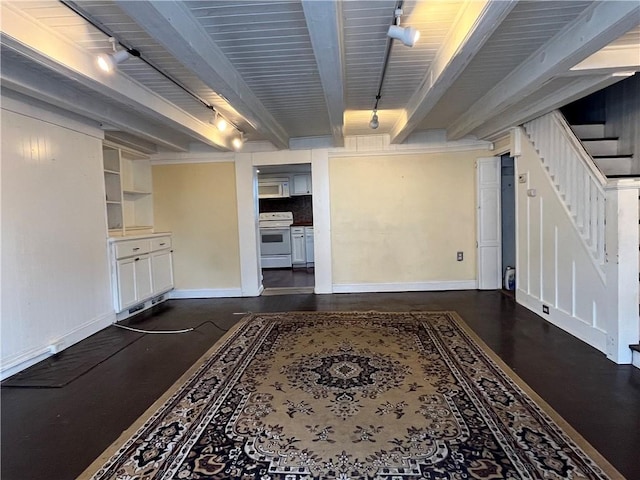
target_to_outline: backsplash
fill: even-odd
[[[313,223],[312,202],[312,195],[303,195],[301,196],[294,196],[286,198],[262,199],[259,200],[259,209],[260,213],[267,212],[277,212],[290,211],[293,213],[294,223]]]

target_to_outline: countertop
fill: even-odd
[[[294,227],[298,227],[303,226],[313,227],[313,223],[311,222],[295,222],[290,226]]]

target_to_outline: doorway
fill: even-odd
[[[516,265],[516,227],[515,222],[516,218],[515,203],[515,167],[514,158],[507,153],[501,156],[501,218],[503,282],[502,287],[505,292],[511,295],[515,295],[516,283],[515,269]]]
[[[260,218],[260,249],[262,284],[264,288],[263,295],[309,293],[313,293],[315,285],[313,216],[311,170],[311,164],[280,165],[260,166],[257,170],[258,192],[258,211]],[[286,227],[280,221],[279,227],[287,230],[289,251],[283,253],[281,261],[274,262],[267,243],[271,238],[268,218],[275,213],[282,213]]]

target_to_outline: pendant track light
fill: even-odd
[[[369,127],[372,129],[377,129],[379,126],[379,121],[378,117],[377,112],[375,109],[374,112],[370,122],[369,123]]]
[[[401,16],[403,15],[402,2],[399,2],[395,11],[395,21],[389,28],[387,34],[390,38],[399,40],[406,46],[413,47],[419,38],[420,36],[420,32],[412,26],[401,27]]]
[[[399,40],[406,46],[413,47],[420,36],[420,32],[416,29],[410,26],[404,27],[397,25],[390,25],[387,35],[392,38]]]
[[[403,13],[402,7],[403,5],[403,0],[399,0],[394,11],[394,18],[388,30],[387,35],[388,36],[386,50],[379,84],[372,115],[369,125],[370,128],[376,130],[379,126],[378,109],[378,105],[381,98],[382,89],[386,74],[393,45],[393,39],[399,39],[405,46],[413,47],[421,35],[417,29],[409,26],[405,27],[400,27],[400,20]]]

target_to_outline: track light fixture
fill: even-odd
[[[377,129],[379,126],[379,121],[377,113],[376,109],[375,111],[374,109],[373,114],[371,120],[369,123],[369,127],[372,129]]]
[[[244,142],[243,133],[244,132],[240,131],[239,136],[235,137],[232,141],[232,145],[235,150],[238,151],[242,148]]]
[[[413,47],[419,38],[421,33],[416,29],[410,26],[404,27],[400,26],[400,19],[403,13],[402,8],[398,7],[395,11],[395,23],[389,27],[387,35],[391,38],[399,40],[406,46]]]
[[[215,114],[214,123],[220,132],[224,132],[226,129],[228,125],[228,123],[225,118],[221,115],[220,115],[218,111],[215,111]]]
[[[131,56],[140,57],[140,52],[137,50],[132,48],[128,48],[124,50],[117,50],[116,45],[117,41],[114,37],[110,37],[109,39],[114,53],[108,54],[103,53],[96,56],[96,60],[98,67],[103,71],[107,73],[114,71],[118,64],[122,63],[129,59]]]

